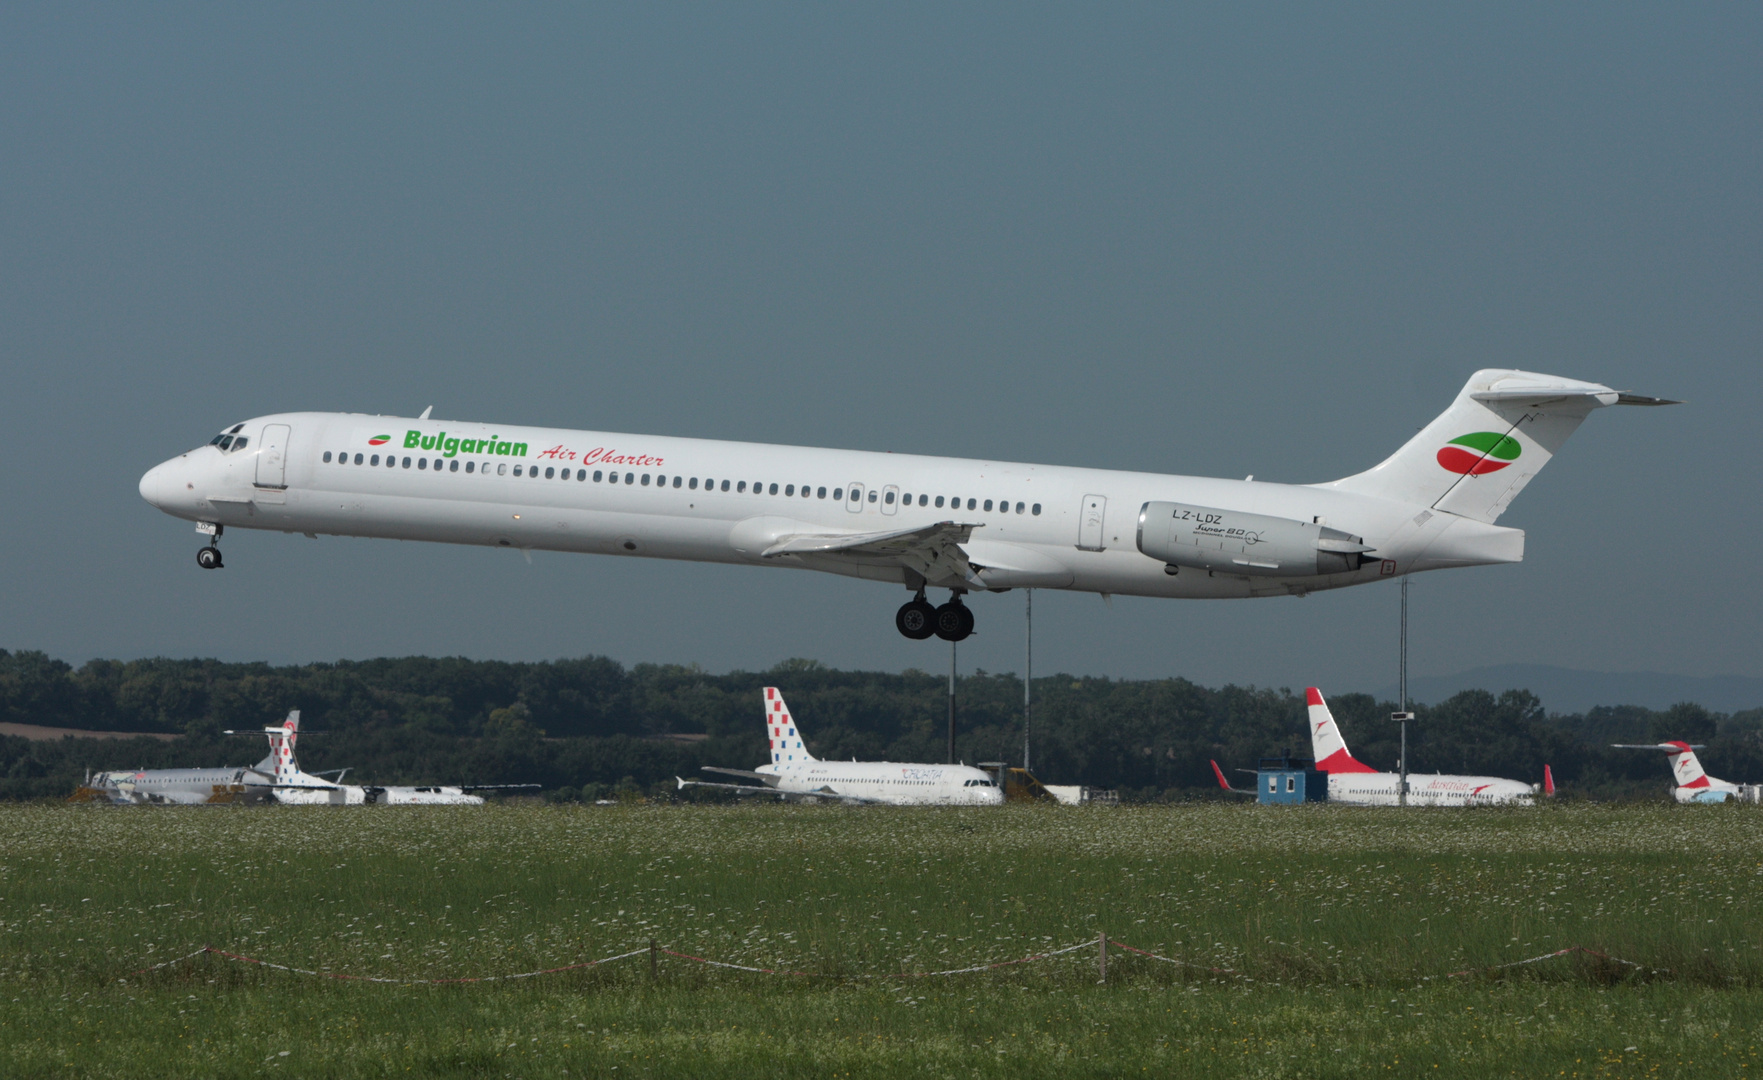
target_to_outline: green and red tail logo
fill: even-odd
[[[372,436],[368,441],[369,446],[378,446],[383,445],[390,441],[391,436],[388,434]]]
[[[1509,436],[1494,432],[1476,432],[1453,439],[1437,452],[1437,461],[1445,469],[1457,474],[1477,476],[1499,471],[1518,458],[1522,451],[1521,445]]]

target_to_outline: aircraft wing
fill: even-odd
[[[678,791],[690,786],[700,786],[735,792],[739,794],[759,794],[775,796],[787,802],[809,799],[832,799],[851,804],[879,804],[883,801],[862,796],[839,793],[828,788],[810,792],[785,792],[773,787],[715,783],[702,781],[687,781],[677,775]],[[737,770],[717,770],[733,772]]]
[[[921,576],[931,586],[983,590],[988,587],[979,578],[960,545],[971,538],[972,530],[984,524],[947,521],[915,528],[852,534],[799,534],[782,536],[760,553],[766,558],[794,555],[807,560],[822,558],[851,562],[902,566]]]
[[[1229,783],[1215,760],[1210,760],[1210,764],[1220,787],[1227,792],[1237,795],[1257,797],[1257,792],[1233,788]]]
[[[762,781],[766,779],[766,775],[755,771],[713,766],[701,766],[701,770],[739,776]]]

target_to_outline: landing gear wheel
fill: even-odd
[[[937,637],[948,641],[957,642],[965,639],[973,633],[975,622],[972,612],[956,598],[935,609],[934,631]]]
[[[199,549],[197,556],[197,561],[199,566],[205,569],[216,569],[223,568],[223,564],[220,549],[212,545]]]
[[[904,637],[914,640],[924,640],[936,634],[936,615],[937,609],[922,597],[918,597],[899,608],[896,615],[896,627]]]

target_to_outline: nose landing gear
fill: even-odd
[[[197,526],[197,532],[211,537],[209,546],[199,549],[196,557],[199,566],[204,569],[218,569],[223,568],[221,552],[216,544],[225,527],[217,523],[199,522]]]

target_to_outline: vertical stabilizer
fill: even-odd
[[[1594,409],[1620,403],[1655,403],[1654,399],[1637,399],[1598,384],[1518,370],[1491,369],[1475,372],[1449,408],[1382,463],[1369,470],[1322,486],[1427,507],[1492,524]]]
[[[1330,773],[1371,773],[1375,770],[1352,757],[1333,717],[1318,689],[1310,686],[1306,692],[1310,731],[1317,770]]]
[[[1675,778],[1679,787],[1688,788],[1710,788],[1710,780],[1693,749],[1689,744],[1680,741],[1661,744],[1661,749],[1667,750]]]
[[[1556,789],[1552,774],[1551,767],[1547,764],[1544,765],[1544,774],[1543,795],[1553,797],[1556,793]]]
[[[793,719],[778,688],[766,687],[763,691],[767,732],[773,765],[818,761],[805,749]]]
[[[297,739],[300,714],[299,710],[291,710],[280,729],[268,728],[264,729],[270,743],[270,760],[277,784],[292,784],[300,772],[295,755],[295,746]]]

